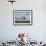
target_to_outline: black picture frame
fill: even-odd
[[[13,10],[13,25],[32,25],[33,19],[33,11],[31,10]]]

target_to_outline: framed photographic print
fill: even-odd
[[[32,10],[13,10],[13,24],[16,25],[32,25]]]

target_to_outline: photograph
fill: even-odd
[[[26,24],[24,25],[32,24],[32,10],[13,10],[13,24],[19,24],[21,25]]]

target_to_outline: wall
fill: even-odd
[[[46,0],[17,0],[16,3],[13,4],[13,5],[9,2],[6,0],[0,0],[0,40],[12,40],[10,39],[15,40],[15,38],[16,38],[18,33],[21,32],[25,32],[31,35],[31,38],[34,40],[40,41],[43,40],[43,41],[46,40]],[[26,11],[26,9],[30,10],[28,9],[33,10],[33,25],[31,26],[14,26],[13,23],[13,10],[20,10],[21,8],[22,10],[25,9]]]

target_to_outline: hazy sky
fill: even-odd
[[[16,12],[16,14],[15,12],[16,16],[28,16],[29,15],[30,17],[30,12]]]

